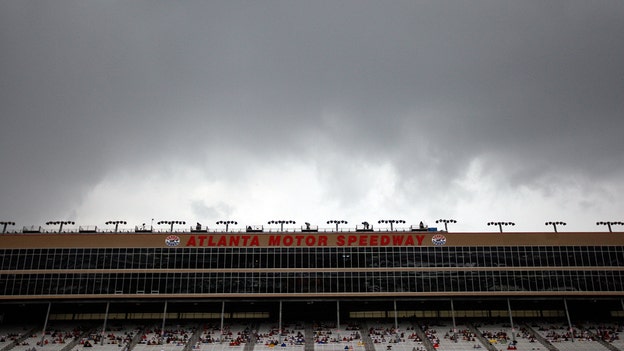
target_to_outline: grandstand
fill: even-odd
[[[3,234],[0,244],[0,351],[78,351],[86,347],[96,351],[273,351],[335,351],[508,350],[624,350],[624,343],[620,338],[624,305],[624,232],[454,233],[419,226],[378,230],[371,227],[321,230],[308,225],[299,229],[266,231],[260,226],[249,226],[243,231],[212,230],[196,227],[160,232],[141,227],[131,231],[74,230],[67,228],[62,232],[46,232],[37,227]]]

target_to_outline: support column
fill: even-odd
[[[51,302],[49,302],[48,305],[48,307],[46,315],[46,319],[45,319],[43,328],[42,332],[42,336],[41,340],[40,345],[42,348],[44,346],[44,342],[47,325],[49,318],[51,307]]]
[[[220,334],[220,342],[223,342],[223,335],[224,329],[223,331],[224,325],[224,315],[225,305],[225,301],[222,301],[221,315],[220,328],[221,333]]]
[[[104,321],[102,330],[101,335],[101,341],[100,345],[104,345],[105,333],[107,324],[107,320],[109,312],[110,301],[108,301],[106,305],[106,309]]]
[[[337,317],[337,329],[340,329],[340,307],[339,300],[336,301]]]
[[[283,306],[283,302],[281,299],[279,302],[279,310],[278,323],[279,339],[280,345],[282,341],[282,318]]]
[[[456,321],[455,318],[454,303],[453,299],[451,297],[450,301],[451,305],[451,311],[453,327],[453,335],[455,338],[455,334],[457,333]]]
[[[511,329],[512,337],[512,341],[516,344],[515,329],[513,321],[512,312],[509,298],[507,298],[508,311],[510,320]]]
[[[395,332],[396,330],[398,333],[398,320],[397,303],[395,298],[393,301],[394,323]]]
[[[164,338],[165,329],[166,317],[167,312],[168,302],[166,299],[165,301],[163,315],[162,325],[161,332],[161,338]]]
[[[572,326],[569,311],[568,312],[567,300],[565,297],[563,300],[568,324],[570,333],[571,334],[570,336],[573,343],[574,341],[573,331]]]

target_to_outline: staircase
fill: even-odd
[[[367,320],[366,322],[361,323],[360,335],[361,339],[364,344],[365,351],[375,351],[375,348],[372,340],[369,333],[370,327]]]
[[[143,327],[134,335],[131,341],[127,347],[127,348],[121,350],[124,351],[131,351],[141,340],[142,336],[145,332],[146,327]]]
[[[529,325],[525,323],[524,326],[527,330],[529,330],[536,339],[536,340],[550,351],[559,351],[559,349],[557,348],[551,343],[543,337],[540,333],[535,330]]]
[[[34,328],[24,333],[23,332],[21,336],[12,342],[4,346],[0,351],[8,351],[19,344],[32,335],[37,334],[41,331],[41,328]]]
[[[413,329],[416,334],[420,339],[423,345],[427,351],[434,351],[438,350],[433,346],[433,344],[429,338],[427,337],[425,333],[420,326],[421,325],[415,325]]]
[[[248,340],[246,342],[244,346],[243,351],[253,351],[257,342],[257,334],[258,326],[259,325],[255,324],[251,326],[250,327],[250,332],[248,336]]]
[[[473,325],[475,324],[466,324],[470,331],[474,334],[481,344],[485,346],[485,348],[489,351],[497,351],[496,347],[491,344],[489,340],[486,339],[478,329]]]
[[[305,342],[304,351],[314,351],[314,330],[311,322],[307,322],[306,324],[305,322],[305,330],[304,328],[305,334]]]
[[[97,327],[92,327],[83,332],[79,337],[74,337],[74,339],[70,342],[65,345],[60,351],[69,351],[73,349],[74,347],[80,343],[81,339],[88,337],[90,335],[94,334],[98,334],[98,332]]]
[[[186,345],[184,347],[183,351],[192,351],[194,346],[198,341],[200,338],[202,333],[202,329],[197,324],[193,329],[194,331],[187,341]]]

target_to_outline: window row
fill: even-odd
[[[149,248],[67,249],[11,249],[0,250],[0,270],[98,269],[211,269],[234,268],[364,268],[387,267],[556,267],[598,267],[613,266],[618,267],[624,265],[624,247],[616,246],[567,246],[558,247],[537,246],[533,247],[357,247],[335,248]]]
[[[624,271],[484,271],[398,272],[302,272],[280,273],[258,272],[182,273],[140,273],[48,274],[0,275],[0,294],[7,296],[32,295],[64,295],[85,294],[90,295],[113,294],[231,294],[340,293],[371,293],[388,292],[392,293],[413,292],[499,292],[518,291],[535,292],[558,291],[603,292],[619,292],[624,290]]]

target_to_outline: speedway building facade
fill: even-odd
[[[5,319],[39,316],[45,311],[58,319],[102,318],[106,304],[106,318],[160,318],[164,313],[169,319],[226,318],[368,318],[502,317],[506,316],[580,318],[586,316],[623,317],[624,277],[624,232],[508,232],[454,233],[419,227],[400,230],[351,229],[324,231],[309,228],[272,232],[250,227],[242,232],[211,231],[199,228],[167,232],[140,229],[130,232],[104,232],[96,230],[65,232],[22,231],[2,234],[0,238],[0,309]]]

